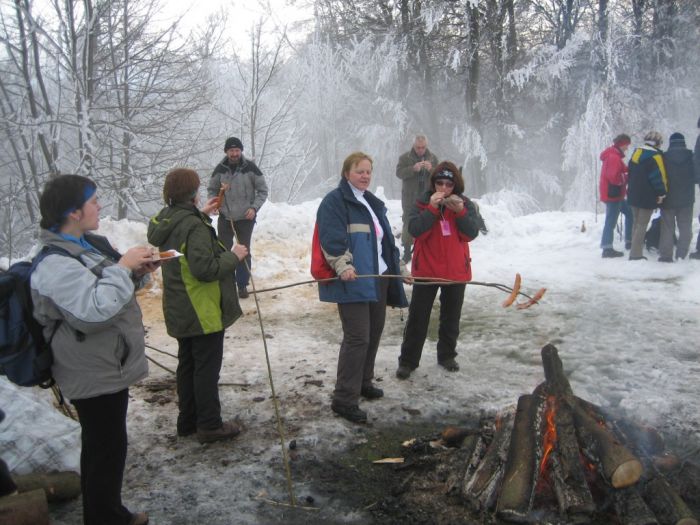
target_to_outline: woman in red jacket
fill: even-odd
[[[614,232],[620,212],[625,216],[625,245],[628,250],[631,246],[632,230],[632,211],[625,198],[628,178],[628,168],[624,161],[625,154],[631,142],[630,137],[625,134],[620,134],[614,139],[613,144],[602,152],[600,158],[603,162],[601,172],[599,187],[601,201],[606,204],[606,216],[601,240],[602,258],[620,257],[624,255],[621,251],[614,250],[613,245]]]
[[[460,318],[466,283],[472,278],[468,243],[478,236],[480,230],[486,232],[483,221],[475,204],[464,196],[464,183],[460,172],[453,163],[446,161],[435,166],[430,177],[430,190],[417,200],[409,216],[408,231],[415,239],[411,274],[415,277],[433,277],[459,281],[463,284],[429,285],[414,284],[409,313],[396,374],[399,379],[407,379],[413,370],[418,367],[427,333],[431,310],[438,290],[440,288],[440,317],[437,350],[438,364],[450,371],[456,371],[460,368],[455,360]]]

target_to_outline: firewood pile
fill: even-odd
[[[665,442],[655,429],[608,415],[600,408],[574,395],[555,347],[547,344],[541,352],[546,380],[530,394],[521,396],[515,409],[505,411],[483,424],[478,431],[451,428],[444,431],[438,445],[460,446],[461,467],[448,475],[445,490],[458,498],[482,522],[551,523],[616,523],[634,525],[699,525],[690,506],[697,506],[700,495],[700,467],[692,463],[684,462],[666,450]],[[408,456],[419,448],[417,440],[403,443]]]

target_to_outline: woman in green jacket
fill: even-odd
[[[245,246],[235,244],[229,253],[219,241],[208,214],[216,211],[218,202],[214,196],[199,211],[198,204],[199,175],[192,169],[178,168],[171,171],[166,176],[163,193],[166,206],[149,223],[148,240],[161,251],[176,250],[184,256],[163,263],[163,310],[168,334],[178,340],[177,388],[179,405],[177,432],[179,436],[197,435],[197,439],[203,443],[235,437],[241,430],[234,421],[222,422],[218,388],[218,382],[223,356],[224,330],[241,316],[233,275],[236,266],[249,252]]]

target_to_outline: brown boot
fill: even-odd
[[[224,440],[232,438],[236,436],[240,433],[240,427],[235,421],[229,421],[224,423],[220,428],[211,430],[199,429],[197,431],[197,439],[201,444]]]
[[[138,512],[140,513],[135,513],[131,515],[130,525],[148,525],[149,521],[148,515],[144,512]]]

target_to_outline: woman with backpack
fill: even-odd
[[[321,301],[337,303],[343,331],[343,337],[339,353],[336,382],[331,408],[338,415],[352,422],[365,423],[368,415],[357,406],[360,397],[371,400],[383,397],[383,391],[373,384],[375,359],[384,326],[387,305],[402,307],[407,304],[401,280],[357,277],[364,275],[399,274],[399,253],[387,218],[385,204],[368,190],[372,177],[372,159],[363,152],[355,152],[348,156],[343,164],[339,186],[324,197],[317,212],[318,235],[323,255],[340,280],[319,284],[319,296]]]
[[[430,177],[430,189],[417,200],[408,218],[408,230],[415,239],[412,269],[413,277],[439,278],[462,282],[459,284],[430,284],[414,285],[396,376],[400,379],[407,379],[418,366],[427,334],[431,311],[438,290],[440,290],[440,318],[437,349],[437,360],[439,365],[451,373],[460,369],[455,359],[457,341],[460,330],[459,324],[464,297],[466,282],[471,280],[471,264],[469,244],[481,231],[486,232],[484,223],[475,204],[463,195],[464,183],[460,172],[452,162],[443,161],[434,168]]]
[[[145,246],[133,247],[121,256],[105,238],[91,233],[98,229],[100,207],[94,182],[80,175],[63,175],[50,179],[40,197],[41,223],[40,242],[64,253],[51,253],[41,260],[31,275],[31,292],[35,317],[44,327],[44,334],[53,351],[52,374],[62,392],[76,407],[81,427],[81,486],[83,501],[83,519],[85,525],[143,525],[149,523],[146,513],[132,513],[122,503],[121,492],[127,449],[126,418],[130,385],[146,377],[148,369],[144,348],[144,331],[141,312],[135,298],[135,291],[143,282],[142,278],[157,268],[159,263],[153,261],[152,249]]]

